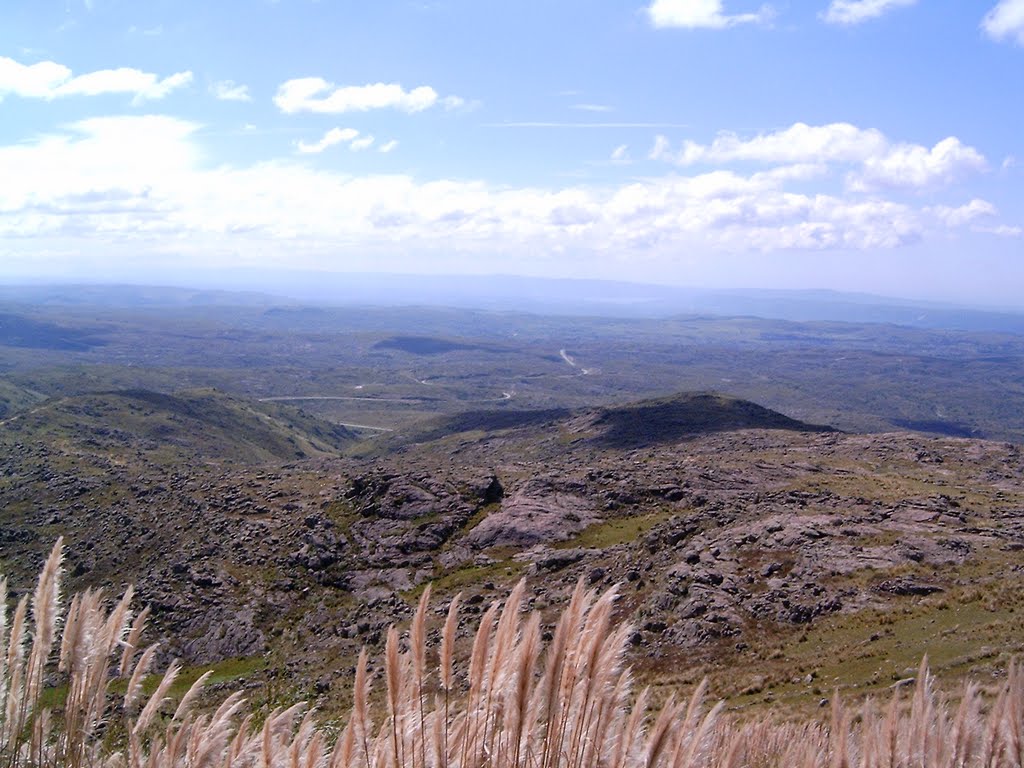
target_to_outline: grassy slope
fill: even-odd
[[[284,405],[255,403],[207,389],[189,391],[170,395],[144,390],[126,390],[55,399],[9,421],[5,428],[22,439],[56,441],[79,446],[88,451],[109,451],[122,454],[134,450],[167,455],[168,460],[193,455],[251,463],[331,455],[335,455],[355,439],[351,432],[342,427],[324,422]]]

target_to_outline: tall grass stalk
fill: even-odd
[[[157,649],[140,647],[147,611],[132,616],[131,590],[111,606],[100,591],[88,590],[63,603],[60,592],[62,546],[59,540],[43,569],[33,596],[20,599],[8,623],[6,582],[0,578],[0,768],[1024,768],[1024,673],[1012,665],[1003,684],[989,695],[976,682],[965,683],[955,707],[938,690],[925,660],[909,698],[896,689],[884,707],[868,700],[855,715],[836,695],[829,724],[736,720],[705,704],[706,682],[684,699],[671,694],[658,712],[650,711],[648,690],[633,694],[633,678],[623,659],[630,627],[612,622],[616,591],[599,594],[579,584],[544,650],[540,614],[523,615],[524,584],[517,585],[504,605],[493,603],[483,614],[461,682],[455,657],[460,599],[451,601],[441,634],[436,678],[428,661],[428,591],[423,595],[406,639],[394,628],[388,633],[384,662],[385,705],[375,725],[368,656],[362,651],[356,666],[352,712],[332,745],[304,703],[270,713],[257,728],[239,692],[230,695],[211,711],[194,710],[207,675],[200,677],[177,703],[168,696],[180,667],[172,662],[148,699],[141,693]],[[44,689],[67,691],[56,712],[42,706]],[[124,695],[113,696],[112,684],[126,679]]]

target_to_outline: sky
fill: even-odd
[[[826,288],[1024,308],[1024,0],[281,0],[5,0],[0,11],[0,281],[203,282],[203,275],[276,271],[501,274],[608,279],[715,288]]]

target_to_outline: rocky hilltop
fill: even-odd
[[[594,585],[622,584],[619,615],[632,621],[636,666],[653,682],[666,684],[710,674],[718,692],[741,704],[785,698],[812,705],[837,686],[871,691],[905,678],[926,651],[937,668],[953,673],[993,669],[1019,648],[1024,538],[1024,459],[1015,445],[902,433],[854,435],[796,421],[754,404],[711,393],[687,394],[605,408],[478,412],[437,419],[410,433],[357,444],[350,432],[284,406],[257,404],[207,391],[167,395],[122,391],[45,402],[8,419],[0,430],[0,554],[16,589],[25,589],[57,534],[66,536],[73,587],[136,584],[140,600],[151,605],[165,657],[178,656],[194,667],[213,664],[223,677],[260,677],[319,698],[325,708],[343,705],[350,661],[362,645],[378,645],[389,623],[405,620],[424,586],[433,582],[438,612],[460,590],[471,618],[525,576],[530,606],[554,613],[579,579]]]

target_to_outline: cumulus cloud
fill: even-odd
[[[439,104],[450,109],[460,107],[465,103],[460,97],[452,96],[441,99],[436,91],[429,86],[420,86],[407,91],[398,83],[378,83],[359,86],[347,86],[337,87],[322,78],[312,77],[288,80],[279,87],[273,101],[281,111],[287,114],[307,112],[336,114],[350,112],[362,112],[379,109],[395,109],[409,113],[421,112]]]
[[[238,84],[231,80],[226,80],[213,83],[210,88],[211,93],[219,100],[228,101],[238,101],[247,102],[252,100],[247,85],[242,84]]]
[[[395,149],[399,143],[396,139],[392,139],[386,142],[385,142],[379,146],[377,151],[384,154],[389,153]]]
[[[43,136],[31,143],[0,147],[0,177],[6,180],[0,187],[0,212],[11,216],[0,229],[10,234],[26,234],[38,230],[60,229],[71,225],[94,231],[125,228],[129,230],[144,229],[154,221],[152,214],[166,215],[179,192],[187,188],[190,170],[198,164],[199,153],[190,138],[199,126],[191,122],[163,116],[148,115],[92,118],[71,124],[62,133]],[[150,195],[156,183],[162,191],[163,203]],[[127,210],[140,213],[137,219],[122,217]]]
[[[880,130],[860,128],[848,123],[835,123],[818,126],[796,123],[790,127],[745,139],[733,133],[720,133],[709,145],[687,140],[676,150],[664,135],[657,136],[648,157],[686,167],[701,164],[723,164],[741,162],[789,165],[818,176],[830,165],[855,166],[846,179],[851,189],[862,191],[880,188],[924,188],[949,184],[961,178],[987,169],[987,161],[979,151],[950,136],[931,147],[907,143],[893,144]]]
[[[989,223],[999,214],[996,206],[986,200],[975,198],[965,204],[958,206],[939,205],[925,210],[930,213],[942,224],[951,229],[956,229],[967,227],[974,232],[994,235],[1000,237],[1015,238],[1020,236],[1024,231],[1021,227],[1002,223]]]
[[[589,258],[647,256],[672,259],[681,251],[724,252],[896,248],[960,228],[1010,231],[990,204],[978,198],[960,205],[921,207],[875,195],[867,197],[804,191],[793,186],[818,172],[813,164],[795,164],[742,173],[723,169],[640,179],[616,186],[569,185],[552,188],[502,186],[477,180],[419,179],[404,174],[349,175],[286,159],[241,166],[204,165],[199,125],[174,118],[152,115],[97,118],[74,123],[55,133],[0,148],[0,238],[16,238],[28,247],[70,242],[149,253],[204,254],[222,252],[321,258],[343,253],[393,252],[398,244],[403,250],[493,254],[581,252]],[[354,129],[338,128],[310,146],[355,143]]]
[[[976,198],[963,205],[954,207],[942,205],[934,207],[928,210],[945,224],[950,227],[960,227],[970,223],[982,217],[991,217],[997,215],[998,211],[992,203]]]
[[[336,128],[329,129],[322,138],[316,142],[308,143],[300,140],[296,145],[299,152],[305,154],[321,153],[328,148],[337,144],[353,142],[359,135],[359,131],[351,128]]]
[[[75,96],[94,96],[108,94],[131,94],[137,102],[162,99],[172,91],[190,84],[193,78],[191,71],[179,72],[162,79],[157,75],[130,68],[99,70],[77,76],[66,66],[50,61],[45,61],[30,65],[22,64],[10,58],[0,57],[0,101],[7,95],[47,100]]]
[[[902,144],[892,147],[882,155],[866,158],[862,172],[853,176],[850,181],[855,188],[901,187],[922,188],[948,184],[970,174],[987,170],[987,163],[983,155],[972,147],[964,145],[957,137],[949,137],[937,143],[930,149],[920,145]]]
[[[982,28],[992,39],[997,40],[1013,39],[1020,45],[1024,45],[1024,0],[1000,0],[1000,2],[986,14],[981,23]]]
[[[610,156],[610,160],[613,164],[620,165],[626,165],[631,163],[631,159],[628,147],[629,146],[624,144],[616,147],[612,152]]]
[[[701,163],[715,163],[739,161],[752,161],[770,163],[816,162],[826,161],[853,162],[875,155],[886,147],[887,141],[881,132],[871,129],[862,129],[847,123],[836,123],[819,126],[796,123],[789,128],[744,139],[731,132],[720,133],[709,146],[690,141],[684,141],[680,150],[673,151],[667,137],[658,136],[651,154],[652,159],[664,160],[685,166]]]
[[[823,20],[829,23],[843,25],[855,25],[881,16],[895,9],[915,5],[918,0],[832,0],[826,10],[822,15]]]
[[[770,21],[774,14],[772,7],[765,4],[755,12],[729,14],[725,12],[722,0],[654,0],[646,10],[652,25],[658,28],[697,28],[720,29],[747,23],[764,23]]]

